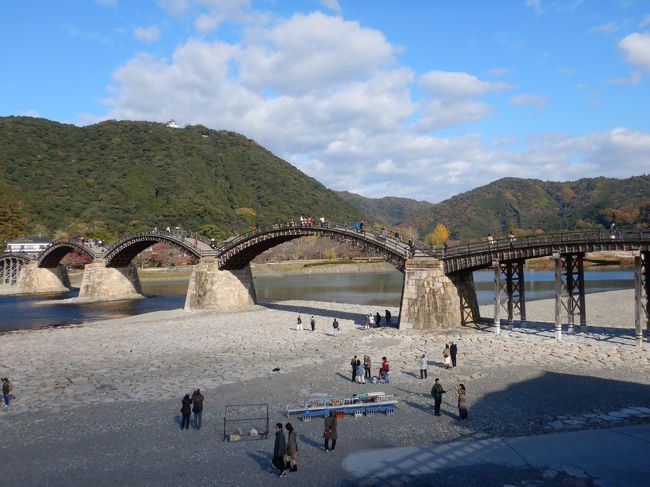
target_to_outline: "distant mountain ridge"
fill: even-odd
[[[357,208],[364,216],[370,220],[387,224],[392,225],[396,224],[404,220],[410,215],[416,212],[432,209],[435,205],[425,201],[417,201],[412,199],[395,197],[385,197],[376,199],[368,198],[346,191],[342,191],[337,193],[349,203]]]
[[[650,175],[643,175],[624,179],[603,178],[586,178],[571,182],[549,182],[508,177],[460,194],[437,204],[432,204],[410,200],[411,207],[421,206],[400,221],[391,224],[397,227],[415,229],[421,238],[428,234],[439,222],[446,226],[454,238],[461,239],[483,238],[486,234],[505,235],[511,229],[522,233],[547,232],[605,227],[613,220],[620,226],[650,227]],[[376,199],[364,198],[357,195],[340,194],[349,202],[368,215],[383,216],[385,223],[389,223],[389,216],[398,214],[409,207],[409,202],[399,199],[392,208],[388,198]]]

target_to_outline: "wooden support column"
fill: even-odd
[[[639,347],[643,347],[643,321],[645,319],[648,339],[650,339],[650,268],[650,252],[640,252],[635,257],[635,344]]]
[[[573,294],[575,286],[574,274],[573,274],[572,270],[574,266],[574,262],[573,255],[570,254],[565,256],[565,262],[566,276],[565,283],[567,294],[567,300],[566,304],[567,312],[567,334],[574,334],[574,329],[575,303],[573,299]]]
[[[512,331],[515,312],[519,312],[522,320],[525,320],[525,294],[523,289],[524,285],[524,260],[500,262],[502,280],[501,285],[501,291],[505,290],[507,298],[507,304],[504,308],[508,316],[508,329]]]
[[[494,278],[495,290],[494,313],[494,320],[495,334],[499,335],[501,331],[500,322],[501,295],[501,268],[498,261],[493,261]]]
[[[561,317],[562,301],[562,263],[560,253],[554,253],[553,255],[555,262],[555,336],[557,341],[561,341],[562,339]]]
[[[514,312],[513,279],[513,266],[511,262],[506,263],[506,282],[507,304],[508,321],[507,326],[508,330],[513,330]]]
[[[586,331],[587,324],[586,323],[586,308],[584,278],[584,254],[579,254],[578,261],[579,290],[579,297],[580,319],[580,326],[582,332]]]

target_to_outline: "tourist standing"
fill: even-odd
[[[296,322],[296,331],[302,331],[303,329],[302,321],[301,316],[298,316]]]
[[[381,317],[378,311],[375,316],[375,324],[378,328],[381,324]]]
[[[425,354],[423,354],[420,360],[420,377],[421,379],[425,379],[427,378],[428,366],[428,361]]]
[[[202,416],[204,397],[199,388],[193,392],[192,398],[194,418],[194,426],[197,430],[201,428]]]
[[[333,332],[334,336],[338,336],[339,326],[339,322],[338,322],[335,317],[332,324],[333,330]]]
[[[285,427],[288,432],[286,454],[287,463],[284,467],[289,468],[290,466],[290,471],[295,472],[297,471],[297,453],[298,449],[297,442],[297,433],[294,429],[291,423],[286,423]]]
[[[358,359],[357,358],[356,365],[356,382],[365,384],[365,370],[360,360]]]
[[[3,404],[4,408],[7,408],[9,404],[9,396],[12,391],[13,391],[13,385],[8,378],[6,378],[6,377],[2,379],[2,384]]]
[[[310,322],[311,330],[314,331],[315,331],[316,322],[314,316],[311,316]]]
[[[468,417],[468,413],[466,401],[466,390],[464,384],[460,383],[456,388],[456,394],[458,397],[458,405],[459,415],[460,419],[465,419]]]
[[[182,415],[182,420],[181,429],[189,429],[190,418],[191,412],[191,407],[192,401],[189,395],[190,394],[186,394],[182,400],[182,406],[180,411]]]
[[[390,369],[389,364],[386,357],[382,357],[382,363],[380,369],[380,378],[383,379],[386,384],[390,383]]]
[[[454,367],[456,367],[456,362],[457,354],[458,350],[456,342],[452,342],[450,348],[450,355],[453,368]]]
[[[439,378],[436,378],[434,384],[432,388],[431,393],[434,399],[434,412],[436,416],[440,416],[440,410],[442,399],[442,394],[446,392],[442,386],[439,382]]]
[[[443,350],[443,364],[445,369],[449,369],[451,365],[450,350],[449,344],[446,344],[444,349]]]
[[[385,310],[385,317],[386,325],[390,327],[392,324],[391,322],[392,316],[389,310]]]
[[[334,451],[336,446],[337,440],[337,424],[336,413],[334,410],[330,410],[329,415],[325,418],[324,425],[324,444],[326,452]],[[331,441],[331,450],[330,447],[330,439]]]
[[[279,476],[283,477],[287,477],[287,470],[285,460],[285,455],[287,454],[286,441],[283,431],[282,423],[276,423],[275,429],[275,439],[273,456],[272,463],[279,472]]]
[[[356,375],[357,361],[357,355],[356,355],[351,359],[352,375],[351,381],[354,382],[355,382]]]
[[[371,379],[371,359],[368,355],[364,355],[364,360],[365,378]]]

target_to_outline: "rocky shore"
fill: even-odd
[[[634,297],[630,290],[587,295],[588,329],[557,342],[553,339],[553,300],[527,302],[528,321],[495,337],[487,322],[476,327],[454,328],[436,333],[388,328],[360,329],[366,313],[385,312],[383,307],[297,301],[262,304],[247,312],[225,314],[166,311],[85,325],[6,333],[0,342],[0,374],[14,379],[16,399],[0,414],[1,455],[14,466],[4,477],[12,484],[80,485],[177,485],[188,481],[198,485],[259,485],[283,481],[269,474],[272,439],[223,444],[223,414],[227,404],[269,403],[270,423],[287,420],[283,413],[287,404],[302,402],[312,392],[347,395],[357,392],[380,390],[398,396],[401,405],[395,415],[340,420],[340,444],[335,455],[324,456],[321,419],[306,423],[290,418],[299,431],[300,469],[292,485],[354,485],[354,480],[340,465],[345,453],[364,448],[411,446],[469,438],[539,434],[559,429],[604,427],[610,422],[645,422],[649,418],[642,408],[650,405],[650,347],[636,348],[633,341]],[[376,369],[382,356],[390,358],[392,384],[362,385],[350,383],[349,357],[369,353]],[[442,418],[433,417],[430,390],[435,375],[447,390],[461,381],[467,386],[470,420],[458,423],[453,394],[445,394]],[[177,422],[181,396],[199,386],[205,393],[204,429],[180,433]],[[442,348],[452,339],[459,344],[459,367],[449,370],[440,368]],[[317,321],[316,332],[294,330],[298,314],[306,324],[312,314]],[[429,380],[419,380],[418,359],[424,353],[429,359]],[[341,334],[335,338],[330,325],[334,317],[341,323]],[[489,305],[480,310],[488,318],[494,313]]]

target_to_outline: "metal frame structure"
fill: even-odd
[[[224,416],[224,421],[223,438],[224,442],[227,441],[230,435],[227,434],[227,429],[228,423],[261,421],[265,421],[265,431],[258,432],[258,436],[254,438],[249,435],[242,435],[241,439],[267,439],[270,430],[269,425],[269,408],[268,403],[260,403],[258,404],[248,404],[226,405]],[[247,417],[241,418],[237,417],[233,419],[228,417],[230,411],[234,410],[234,408],[255,408],[258,407],[266,410],[265,416],[257,417]]]

